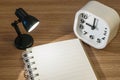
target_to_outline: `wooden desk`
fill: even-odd
[[[39,19],[41,23],[40,24],[33,32],[29,33],[30,34],[33,36],[34,40],[34,46],[41,44],[48,43],[55,41],[64,40],[68,39],[75,38],[73,31],[74,16],[75,16],[76,11],[77,11],[89,1],[87,0],[11,0],[1,0],[0,3],[0,80],[23,80],[25,79],[21,79],[23,74],[20,72],[23,70],[24,66],[23,62],[21,58],[21,54],[23,51],[24,50],[19,50],[14,47],[14,40],[17,35],[15,31],[11,25],[10,26],[11,22],[12,22],[18,18],[14,15],[15,9],[21,7],[25,9],[29,14],[33,15]],[[87,51],[91,61],[94,67],[94,69],[97,73],[98,75],[101,80],[120,80],[120,29],[119,32],[115,39],[104,49],[100,50],[95,49],[85,44],[84,45]],[[120,1],[118,0],[97,0],[117,10],[117,11],[120,15]],[[21,24],[19,24],[20,28],[23,33],[28,33],[26,32],[25,32]]]

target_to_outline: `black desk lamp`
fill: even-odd
[[[11,24],[14,28],[16,31],[18,35],[15,40],[15,44],[16,48],[23,50],[32,46],[34,41],[32,37],[33,36],[31,36],[27,34],[21,34],[21,30],[20,32],[19,28],[17,24],[21,22],[22,22],[22,23],[24,27],[27,32],[31,32],[36,26],[37,28],[38,23],[39,25],[39,20],[32,16],[26,13],[22,8],[18,8],[18,10],[17,8],[15,14],[19,19],[16,21],[15,21],[12,23]]]

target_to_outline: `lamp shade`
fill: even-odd
[[[29,15],[25,17],[23,21],[22,19],[22,23],[24,27],[27,32],[31,32],[34,28],[36,28],[39,23],[39,20],[32,16]]]
[[[19,19],[19,21],[21,21],[24,27],[27,32],[31,32],[34,28],[36,28],[39,23],[39,20],[33,16],[29,15],[21,8],[18,9],[17,8],[15,13],[16,15]]]

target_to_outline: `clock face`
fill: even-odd
[[[109,33],[109,28],[106,22],[100,18],[91,13],[90,13],[86,11],[81,11],[78,17],[77,28],[77,30],[79,34],[80,37],[81,35],[82,40],[90,44],[91,46],[92,44],[95,48],[95,46],[100,47],[101,46],[105,46],[106,43],[108,39]]]

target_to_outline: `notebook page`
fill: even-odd
[[[97,80],[95,75],[89,62],[85,52],[84,51],[84,50],[79,40],[77,39],[70,39],[72,40],[60,41],[62,42],[51,43],[39,46],[33,47],[32,50],[32,54],[34,57],[35,65],[37,68],[37,72],[39,73],[39,77],[35,77],[37,78],[34,80],[40,80],[38,79],[43,80]]]

